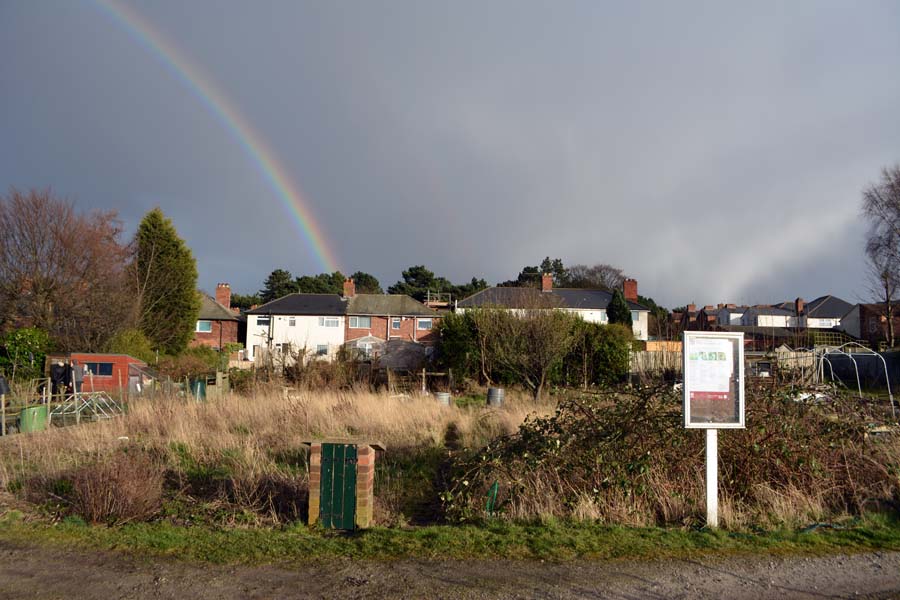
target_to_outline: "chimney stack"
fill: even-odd
[[[636,280],[630,278],[626,278],[623,283],[623,294],[626,300],[637,303],[638,301],[638,284]]]
[[[696,305],[693,303],[687,305],[687,311],[690,312],[696,312]]]
[[[795,301],[796,316],[802,316],[805,312],[805,303],[803,299],[798,297]]]
[[[548,292],[552,291],[553,283],[553,276],[549,273],[543,273],[541,279],[541,292]]]
[[[351,298],[355,296],[355,283],[352,278],[347,278],[343,284],[343,298]]]
[[[230,310],[231,308],[231,293],[230,284],[226,283],[218,283],[217,285],[215,297],[216,302]]]

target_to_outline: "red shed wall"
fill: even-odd
[[[112,363],[112,376],[102,376],[96,375],[86,376],[82,388],[84,392],[97,391],[118,391],[120,387],[127,388],[128,382],[128,364],[146,364],[139,360],[126,355],[113,355],[72,353],[69,358],[81,364],[92,362],[101,363]]]

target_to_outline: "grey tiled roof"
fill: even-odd
[[[364,294],[358,294],[348,300],[347,315],[412,316],[438,316],[437,312],[411,297],[406,295]]]
[[[248,315],[310,315],[341,316],[346,314],[346,301],[341,296],[334,294],[323,294],[293,293],[272,301],[247,312]]]
[[[809,302],[806,306],[806,313],[808,317],[829,319],[830,318],[840,318],[845,315],[852,309],[853,305],[835,296],[826,295]]]
[[[224,306],[205,294],[201,294],[201,306],[198,319],[203,320],[222,320],[239,321],[240,319],[237,315]]]
[[[491,306],[526,309],[531,308],[563,308],[585,310],[601,310],[607,308],[612,298],[612,293],[604,290],[581,289],[575,288],[556,288],[548,292],[543,292],[535,288],[509,287],[493,287],[481,291],[459,302],[458,306],[464,308]],[[649,311],[642,305],[634,302],[628,301],[629,309],[637,311]]]

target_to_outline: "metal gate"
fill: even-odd
[[[320,522],[324,527],[349,530],[355,528],[357,464],[357,446],[352,444],[343,444],[323,443],[321,459],[320,516]]]

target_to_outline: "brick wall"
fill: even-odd
[[[357,448],[357,467],[356,490],[355,524],[359,528],[371,527],[374,523],[374,490],[375,448],[361,443]],[[314,442],[310,445],[309,500],[308,523],[311,525],[319,521],[321,493],[321,464],[322,442]]]
[[[239,342],[238,327],[239,323],[236,321],[226,321],[212,320],[212,332],[195,332],[194,337],[190,344],[191,347],[202,346],[206,346],[218,349],[229,343],[235,343]]]
[[[416,341],[426,344],[437,342],[437,326],[441,317],[432,318],[432,330],[416,330],[416,319],[412,317],[401,317],[400,330],[390,328],[393,317],[371,316],[371,328],[350,328],[350,318],[345,319],[345,342],[371,335],[383,339],[401,339],[409,341]]]

